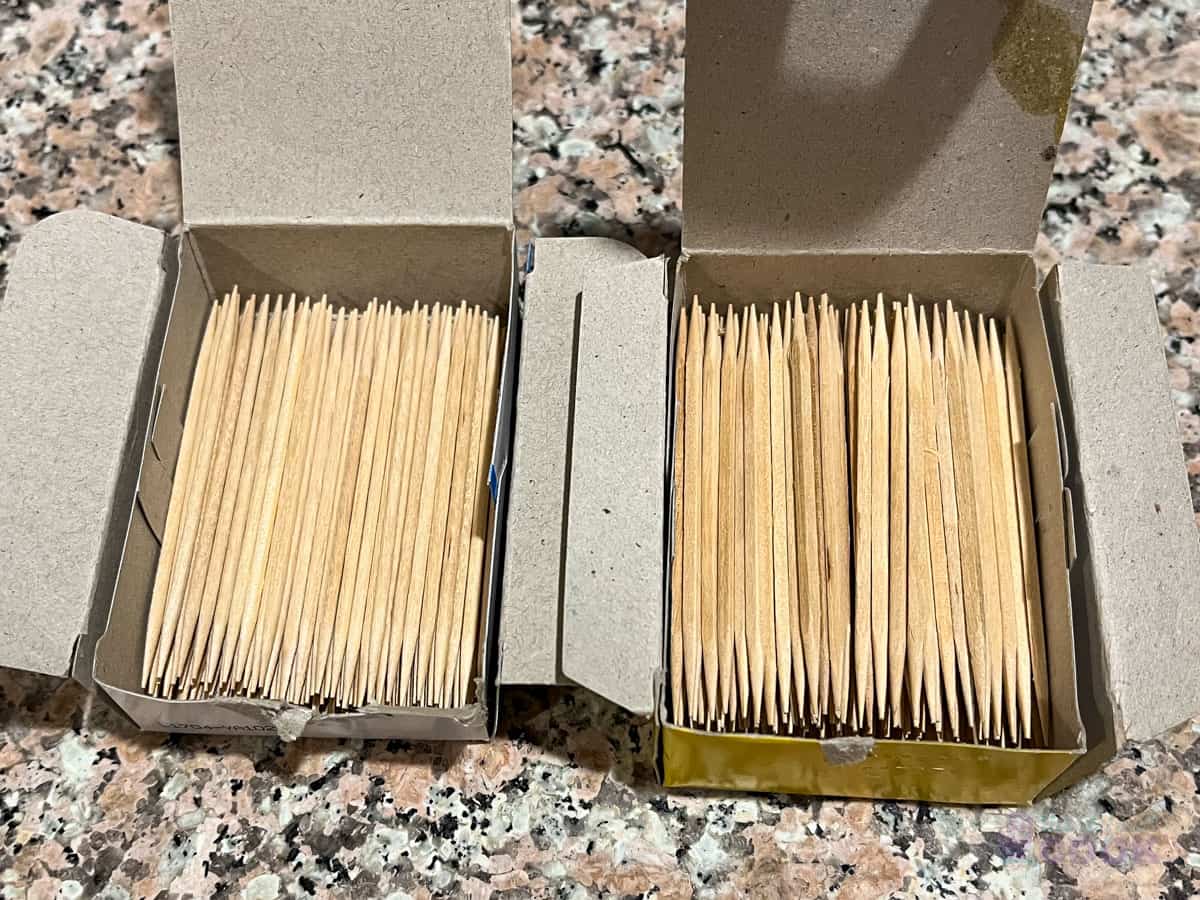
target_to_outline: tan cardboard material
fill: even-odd
[[[603,238],[541,238],[530,249],[532,269],[525,280],[522,320],[522,365],[516,401],[512,476],[503,587],[504,608],[500,636],[500,682],[511,684],[562,684],[560,625],[567,490],[570,470],[570,429],[574,376],[574,352],[580,293],[589,275],[611,266],[643,259],[640,253],[629,245]]]
[[[401,5],[383,0],[357,0],[351,6],[290,0],[176,0],[171,6],[181,140],[185,220],[191,224],[442,223],[509,225],[511,221],[511,70],[508,3],[503,0],[451,0]]]
[[[564,675],[635,713],[648,714],[654,709],[656,676],[661,669],[662,632],[663,532],[667,366],[668,302],[664,294],[665,260],[656,258],[595,271],[585,281],[580,302],[575,395],[573,411],[562,624],[562,664]]]
[[[33,522],[38,541],[25,543],[12,581],[0,570],[5,619],[32,623],[0,634],[0,651],[16,650],[4,663],[63,673],[90,606],[96,634],[107,620],[93,663],[88,640],[74,653],[76,678],[96,681],[145,729],[431,739],[485,739],[496,727],[495,649],[508,470],[519,331],[511,220],[508,5],[500,0],[401,5],[359,0],[348,9],[285,1],[178,0],[172,7],[182,128],[186,228],[179,240],[104,216],[62,214],[37,227],[21,246],[0,318],[22,322],[2,333],[44,348],[46,360],[5,353],[1,362],[0,417],[10,458],[43,459],[27,473],[30,487],[45,482],[54,511],[43,530],[29,505],[0,504],[0,545]],[[407,304],[470,301],[506,318],[506,337],[489,481],[491,495],[477,701],[455,710],[365,709],[333,716],[261,701],[166,702],[141,694],[135,663],[143,653],[149,597],[202,327],[210,302],[236,284],[250,292],[327,293],[334,304],[364,304],[373,297]],[[67,514],[67,489],[83,488],[84,507],[71,495],[73,517]],[[42,618],[29,615],[48,600],[56,606]],[[39,575],[48,557],[57,563],[53,577]],[[55,314],[43,323],[25,321],[34,312]],[[39,422],[33,404],[40,397],[47,415]],[[99,371],[109,383],[93,385]]]
[[[1181,722],[1200,708],[1200,640],[1194,623],[1200,618],[1200,544],[1182,468],[1178,434],[1166,385],[1161,333],[1146,272],[1142,269],[1064,263],[1048,287],[1046,309],[1061,343],[1065,374],[1062,381],[1072,462],[1068,478],[1075,509],[1078,568],[1082,569],[1080,610],[1093,668],[1091,684],[1081,672],[1081,691],[1091,743],[1106,737],[1118,746],[1126,739],[1143,741]]]
[[[96,650],[95,679],[117,703],[145,730],[220,732],[273,732],[285,736],[405,737],[410,739],[483,740],[492,732],[495,713],[493,640],[497,626],[502,530],[491,528],[487,558],[487,601],[481,632],[480,700],[457,709],[443,710],[368,707],[345,713],[317,714],[287,704],[256,700],[170,701],[147,696],[140,689],[138,661],[142,658],[150,596],[160,545],[154,523],[163,518],[170,494],[171,468],[160,466],[153,438],[145,443],[137,501],[132,513],[108,623]],[[332,273],[355,268],[362,293],[353,300],[360,305],[372,296],[401,303],[412,303],[404,273],[424,268],[428,300],[451,302],[464,283],[489,292],[471,295],[484,307],[509,318],[491,465],[492,518],[504,520],[519,320],[512,294],[512,245],[496,243],[496,232],[507,235],[504,229],[442,228],[441,240],[432,240],[423,226],[353,229],[353,241],[331,234],[325,243],[312,236],[297,244],[286,230],[272,237],[272,229],[256,229],[251,245],[261,253],[249,262],[283,274],[289,269],[289,254],[325,247]],[[187,232],[179,249],[182,257],[155,385],[159,401],[153,436],[165,419],[182,418],[214,284],[233,284],[241,274],[244,257],[218,252],[206,257],[204,230]],[[428,272],[453,272],[460,261],[459,271],[437,286]],[[298,272],[307,272],[303,259],[293,258]]]
[[[164,281],[162,232],[90,212],[69,212],[49,218],[28,231],[12,268],[6,298],[0,306],[0,453],[7,471],[0,523],[0,664],[55,675],[70,674],[76,643],[80,639],[81,678],[90,680],[89,610],[94,600],[105,613],[120,549],[120,509],[128,509],[137,473],[141,431],[149,411],[139,390],[146,350],[161,327],[160,312]]]
[[[692,0],[688,6],[687,126],[684,158],[684,250],[724,249],[757,252],[895,248],[909,250],[981,249],[1030,250],[1036,235],[1059,135],[1092,0],[927,1],[919,3],[829,3],[822,0],[767,0],[747,15],[723,0]]]

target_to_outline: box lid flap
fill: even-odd
[[[411,3],[358,0],[350,5],[296,0],[176,0],[171,7],[180,129],[185,220],[192,224],[436,223],[511,224],[511,77],[509,5],[505,0],[463,0]]]
[[[1073,424],[1074,456],[1082,489],[1083,528],[1089,557],[1077,560],[1090,569],[1115,732],[1132,740],[1148,739],[1194,715],[1200,705],[1200,635],[1195,626],[1200,616],[1200,543],[1185,477],[1179,436],[1166,384],[1162,337],[1147,273],[1144,269],[1069,263],[1060,266],[1062,339]]]
[[[1035,240],[1092,0],[1014,0],[829,3],[822,0],[775,0],[755,6],[751,15],[722,0],[691,0],[688,9],[684,191],[686,205],[684,249],[762,252],[897,248],[910,250],[995,249],[1030,251]]]
[[[539,238],[529,248],[531,270],[525,280],[522,304],[521,369],[514,414],[521,425],[514,435],[506,542],[500,636],[500,682],[508,684],[561,684],[560,623],[571,403],[576,326],[580,292],[588,276],[605,267],[642,260],[642,254],[632,246],[602,237]]]
[[[600,269],[585,279],[579,305],[576,382],[573,407],[562,624],[562,668],[564,675],[634,713],[649,714],[654,706],[655,675],[661,668],[663,585],[668,304],[665,294],[666,261],[660,257]]]
[[[138,426],[137,387],[162,296],[164,235],[156,230],[92,212],[76,211],[53,215],[29,230],[19,245],[0,312],[0,458],[5,461],[4,495],[0,508],[0,665],[61,676],[69,673],[77,639],[86,631],[90,608],[98,586],[116,494],[130,455],[140,458],[140,446],[129,438]]]

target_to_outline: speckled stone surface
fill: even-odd
[[[139,735],[103,701],[92,702],[74,685],[0,669],[0,887],[5,897],[424,896],[432,892],[573,897],[601,894],[808,896],[925,896],[1184,897],[1200,891],[1200,720],[1126,751],[1099,775],[1048,803],[1021,810],[947,809],[905,804],[666,794],[654,786],[652,730],[581,692],[513,693],[506,700],[501,741],[464,747],[355,742],[286,744],[252,739]],[[1062,255],[1117,262],[1150,257],[1194,497],[1200,506],[1200,5],[1184,0],[1112,0],[1097,5],[1038,248],[1044,264]],[[680,227],[683,7],[663,1],[523,2],[514,7],[514,191],[521,234],[606,234],[655,252],[676,245]],[[0,4],[0,266],[33,221],[78,204],[168,228],[178,224],[180,209],[170,44],[165,3],[82,0],[38,5]]]

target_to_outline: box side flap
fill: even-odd
[[[507,540],[503,580],[503,605],[500,638],[501,658],[500,681],[509,684],[554,684],[564,682],[560,664],[560,622],[566,506],[575,341],[579,297],[586,278],[608,267],[644,258],[634,247],[605,238],[553,238],[537,240],[530,250],[533,266],[525,282],[522,306],[521,365],[515,413],[518,424],[514,438]]]
[[[576,382],[573,411],[562,624],[562,671],[566,676],[636,714],[649,714],[654,708],[655,675],[661,668],[664,536],[666,390],[668,302],[664,294],[665,261],[662,257],[603,269],[584,280],[579,312]]]
[[[985,0],[977,3],[937,0],[836,4],[814,0],[770,0],[747,15],[723,0],[694,0],[689,4],[684,189],[686,200],[684,248],[765,251],[863,248],[1028,250],[1033,247],[1092,0]]]
[[[398,4],[381,0],[360,0],[350,5],[290,0],[181,0],[171,5],[186,221],[193,224],[340,223],[443,223],[508,224],[511,220],[511,78],[509,6],[504,0],[462,0]]]
[[[1200,612],[1200,542],[1191,507],[1174,416],[1167,389],[1161,335],[1147,273],[1142,269],[1067,263],[1060,267],[1061,302],[1058,310],[1070,401],[1073,462],[1079,477],[1071,479],[1077,529],[1083,530],[1077,567],[1085,567],[1084,590],[1096,620],[1116,734],[1134,740],[1150,738],[1196,713],[1200,695],[1200,638],[1194,626]]]
[[[117,497],[130,492],[142,446],[135,433],[146,421],[138,388],[147,349],[156,326],[164,282],[162,232],[92,212],[74,211],[51,216],[27,232],[16,255],[0,314],[0,451],[7,473],[0,517],[0,664],[55,675],[68,675],[77,638],[88,631],[89,609],[110,578],[110,518],[121,518]],[[125,521],[111,522],[120,533]]]

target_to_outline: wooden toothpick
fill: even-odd
[[[932,690],[931,721],[936,731],[940,732],[943,703],[951,738],[957,738],[959,733],[959,714],[952,603],[949,584],[947,543],[941,486],[941,472],[937,443],[937,429],[936,376],[926,309],[921,307],[919,319],[919,333],[923,378],[924,437],[923,460],[933,596],[934,630],[929,640],[936,642],[936,659],[940,662],[941,690]],[[938,668],[926,675],[936,689]]]
[[[702,502],[703,361],[705,319],[695,297],[688,320],[687,355],[685,370],[685,465],[683,555],[683,591],[682,620],[684,632],[684,662],[686,707],[690,722],[703,722],[704,716],[700,711],[702,678],[701,665],[701,595]]]
[[[814,373],[809,345],[816,342],[817,335],[809,332],[807,318],[801,309],[801,300],[797,294],[789,359],[792,386],[793,432],[796,502],[798,573],[802,586],[798,611],[804,650],[803,658],[808,697],[808,718],[810,723],[818,721],[824,714],[819,694],[820,668],[825,658],[823,633],[824,605],[822,569],[818,539],[818,512],[822,503],[816,466],[820,451],[817,429],[818,409],[814,404]]]
[[[987,322],[988,354],[991,364],[990,388],[996,426],[996,431],[991,446],[995,446],[999,460],[1000,488],[996,495],[1003,510],[1004,539],[998,543],[1007,554],[1008,568],[1000,571],[1001,579],[1008,578],[1008,595],[1011,599],[1011,613],[1006,613],[1005,623],[1012,626],[1015,656],[1015,696],[1020,727],[1011,728],[1013,742],[1029,741],[1032,736],[1032,669],[1024,575],[1021,551],[1021,530],[1013,456],[1012,426],[1009,419],[1010,401],[1008,397],[1005,367],[995,320]],[[993,420],[989,414],[989,427]]]
[[[960,544],[959,502],[955,478],[950,405],[946,358],[946,344],[940,310],[935,307],[933,313],[933,399],[937,458],[947,562],[947,585],[949,590],[956,669],[960,679],[966,724],[973,733],[975,726],[975,705],[972,682],[963,591],[963,568]],[[957,703],[956,695],[947,693],[948,703]]]
[[[1024,580],[1024,597],[1026,606],[1035,704],[1043,742],[1049,742],[1051,734],[1050,697],[1044,618],[1033,513],[1020,362],[1013,321],[1006,322],[1004,357],[1009,408],[1019,523],[1019,540]]]
[[[964,617],[971,676],[971,687],[978,718],[976,733],[986,739],[991,734],[991,706],[992,686],[985,609],[985,590],[983,581],[981,535],[978,516],[979,504],[976,495],[979,486],[974,464],[973,443],[969,409],[971,403],[965,350],[960,322],[949,302],[946,308],[947,397],[949,408],[951,441],[954,467],[960,554],[962,568]]]
[[[711,305],[706,324],[702,369],[701,499],[700,596],[700,622],[702,686],[707,720],[714,721],[719,717],[718,694],[718,633],[717,612],[719,456],[720,452],[721,354],[720,319]]]
[[[872,648],[876,715],[883,718],[888,703],[888,672],[890,551],[889,534],[890,504],[889,463],[890,451],[890,354],[883,295],[878,295],[873,325],[873,345],[871,353],[871,472],[871,592]]]
[[[786,421],[787,391],[785,380],[786,365],[779,306],[774,303],[768,338],[768,370],[770,431],[772,552],[774,611],[773,615],[776,668],[776,684],[774,691],[779,703],[779,716],[784,723],[791,717],[792,669],[791,635],[792,631],[791,586],[788,564],[789,552],[788,509],[792,502],[787,490],[787,473],[791,465],[786,453]]]
[[[932,623],[932,586],[924,469],[925,431],[924,376],[915,308],[910,295],[905,312],[906,357],[908,362],[908,527],[908,586],[907,668],[909,702],[917,731],[923,731],[926,711],[922,701],[929,689],[925,684],[927,673],[936,672],[936,649],[926,646]]]
[[[853,482],[855,582],[854,607],[854,657],[855,705],[860,717],[859,726],[869,728],[873,717],[873,676],[872,563],[876,551],[872,543],[872,499],[875,489],[873,478],[873,370],[871,358],[871,332],[868,305],[864,302],[860,310],[852,306],[848,311],[849,316],[858,321],[850,327],[858,342],[856,347],[847,349],[847,355],[856,357],[853,386],[855,426]]]
[[[673,553],[672,558],[670,667],[671,677],[672,721],[678,724],[686,724],[684,701],[684,645],[686,638],[683,622],[683,564],[686,546],[684,533],[685,521],[684,507],[685,473],[684,449],[685,445],[685,430],[687,426],[685,392],[685,367],[687,356],[688,312],[681,308],[677,334],[674,376],[674,412],[675,422],[673,456]]]
[[[828,633],[831,680],[832,713],[835,723],[848,722],[849,697],[851,623],[849,571],[850,530],[849,525],[845,393],[842,349],[839,345],[838,319],[823,295],[820,321],[821,421],[823,493],[826,533],[828,600]]]
[[[888,677],[890,718],[894,726],[901,726],[907,654],[908,586],[908,425],[909,421],[908,404],[909,391],[906,329],[900,304],[895,304],[891,345],[890,374],[890,436],[891,458],[890,464],[889,617]]]
[[[975,484],[976,516],[979,538],[985,635],[988,649],[991,696],[989,701],[991,738],[998,741],[1002,736],[1004,724],[1004,665],[1003,616],[1000,595],[997,542],[993,513],[993,492],[990,468],[985,396],[976,342],[968,314],[964,314],[964,369],[966,374],[968,427],[970,434],[970,453]]]
[[[737,573],[734,545],[742,539],[741,533],[743,526],[739,508],[735,507],[735,482],[741,478],[741,470],[735,468],[735,431],[741,428],[736,401],[739,390],[736,380],[739,335],[738,319],[730,308],[725,320],[720,376],[720,421],[717,512],[718,521],[717,618],[717,650],[718,704],[709,708],[715,718],[719,715],[732,722],[736,703],[735,638],[735,606],[739,592],[735,588]]]

